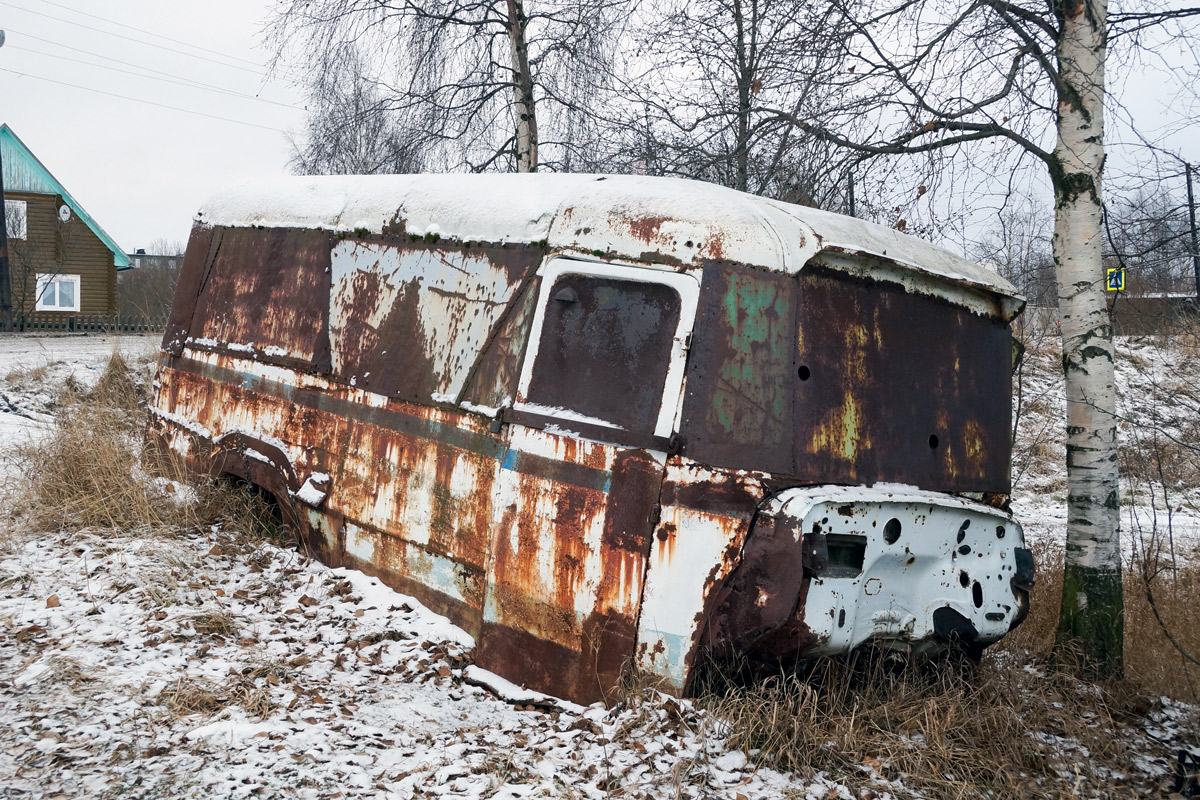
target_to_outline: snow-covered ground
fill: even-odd
[[[29,541],[0,560],[0,695],[7,735],[0,749],[0,796],[308,797],[610,797],[619,787],[626,796],[739,797],[851,797],[820,776],[807,780],[750,766],[742,752],[727,750],[714,719],[673,700],[608,711],[601,707],[524,710],[476,685],[490,676],[468,665],[472,639],[410,598],[394,593],[358,572],[335,570],[270,545],[240,546],[210,532],[167,540],[115,539],[75,531]]]
[[[1153,337],[1118,337],[1116,366],[1121,464],[1122,540],[1128,558],[1159,546],[1171,546],[1180,554],[1189,554],[1200,548],[1200,420],[1200,373],[1196,370],[1197,344],[1193,336],[1181,336],[1169,342]],[[1049,338],[1032,344],[1019,380],[1021,393],[1013,403],[1019,422],[1014,454],[1013,512],[1023,524],[1028,540],[1057,547],[1064,544],[1067,518],[1063,436],[1065,404],[1057,339]],[[1165,469],[1160,477],[1155,466],[1145,463],[1154,452]]]
[[[612,708],[577,706],[527,694],[471,666],[472,639],[415,601],[358,572],[330,569],[295,552],[212,529],[171,536],[82,530],[9,537],[0,529],[0,714],[6,734],[0,742],[0,797],[157,797],[720,798],[724,799],[906,797],[911,794],[866,763],[853,791],[822,773],[780,773],[751,764],[744,753],[727,746],[722,721],[688,703],[648,693]],[[62,381],[91,386],[115,348],[144,365],[157,349],[157,337],[108,337],[0,338],[0,449],[47,432]],[[1063,522],[1052,469],[1038,470],[1020,491],[1018,512],[1036,535],[1061,538]],[[1154,724],[1156,736],[1173,736],[1169,703]],[[1146,775],[1165,774],[1163,759],[1147,759]]]
[[[49,429],[60,392],[69,381],[84,389],[94,385],[114,352],[119,352],[129,359],[143,362],[157,354],[162,335],[32,334],[0,334],[0,480],[3,476],[7,455],[14,447]]]

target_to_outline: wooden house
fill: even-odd
[[[0,156],[3,166],[3,181],[14,316],[19,329],[34,327],[75,327],[77,322],[87,327],[99,320],[111,319],[116,312],[115,297],[117,271],[130,267],[129,257],[6,124],[0,126]]]

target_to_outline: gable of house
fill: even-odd
[[[0,124],[0,153],[3,163],[3,182],[6,198],[15,199],[11,195],[31,194],[59,197],[71,211],[111,253],[112,263],[118,270],[130,267],[130,260],[123,250],[80,204],[16,135],[7,124]]]

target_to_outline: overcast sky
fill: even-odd
[[[193,216],[206,197],[242,178],[286,173],[290,147],[286,132],[303,129],[303,96],[285,76],[267,83],[261,31],[271,0],[213,0],[185,3],[156,0],[107,0],[103,4],[81,0],[0,0],[0,25],[8,39],[0,51],[0,121],[7,122],[40,159],[127,252],[146,247],[156,238],[185,242]],[[1112,87],[1146,132],[1193,162],[1200,160],[1200,139],[1195,134],[1196,92],[1178,94],[1179,64],[1195,65],[1195,55],[1163,36],[1141,60],[1110,63]],[[976,186],[956,186],[953,202],[966,212],[983,212],[996,204]],[[1128,148],[1112,147],[1108,164],[1109,187],[1116,188],[1131,169]],[[1117,118],[1124,115],[1115,109],[1108,129],[1112,143],[1133,140]],[[1035,177],[1048,203],[1048,190],[1035,169]]]
[[[6,30],[6,42],[0,49],[0,117],[127,252],[146,247],[156,238],[186,241],[194,213],[207,196],[244,176],[284,174],[290,149],[285,131],[303,128],[302,95],[285,80],[266,81],[259,33],[269,4],[268,0],[211,0],[183,3],[154,0],[108,0],[102,4],[80,0],[0,0],[0,29]],[[222,91],[199,88],[197,82]]]

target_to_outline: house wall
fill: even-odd
[[[80,275],[80,310],[76,312],[37,312],[43,314],[112,315],[115,310],[116,269],[113,262],[113,252],[76,216],[64,224],[58,220],[58,209],[62,202],[59,196],[5,191],[5,199],[26,201],[27,239],[9,241],[10,262],[14,311],[29,313],[34,312],[36,303],[36,274]]]

